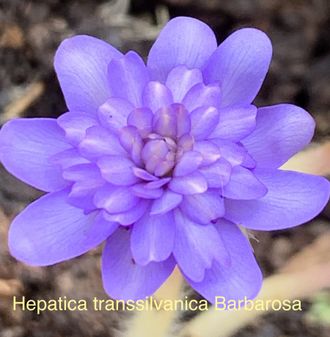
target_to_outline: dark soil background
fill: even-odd
[[[305,108],[315,117],[317,124],[315,140],[320,143],[330,136],[330,36],[329,32],[330,4],[328,0],[157,0],[108,1],[103,0],[0,0],[0,118],[2,122],[15,117],[51,116],[55,117],[66,111],[65,104],[55,76],[52,63],[54,52],[61,41],[68,36],[81,33],[93,35],[108,41],[121,50],[135,49],[144,56],[164,23],[171,17],[186,15],[202,19],[214,29],[220,42],[235,29],[248,26],[260,28],[269,35],[273,43],[274,55],[270,71],[257,101],[260,106],[283,102],[292,102]],[[7,252],[7,230],[10,219],[27,204],[39,196],[39,192],[19,182],[1,169],[0,174],[0,228],[0,280],[6,280],[8,296],[0,295],[0,337],[89,337],[122,336],[120,332],[127,317],[125,313],[87,312],[89,313],[69,312],[45,313],[39,316],[31,313],[13,312],[11,308],[12,294],[23,295],[29,298],[55,298],[66,295],[71,298],[107,298],[101,286],[99,258],[101,250],[96,250],[80,258],[50,268],[31,268],[15,261]],[[255,233],[260,242],[254,244],[257,258],[265,275],[269,275],[283,265],[287,259],[329,229],[329,217],[324,213],[310,224],[286,231],[267,233]],[[296,312],[269,314],[238,333],[236,337],[308,337],[329,337],[330,328],[320,322],[313,322],[307,319],[310,306],[310,302],[304,302],[304,312]]]

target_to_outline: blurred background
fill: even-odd
[[[152,43],[163,25],[172,17],[184,15],[201,19],[212,27],[220,42],[233,31],[241,27],[256,27],[266,32],[273,42],[274,56],[268,76],[256,101],[256,105],[269,105],[282,102],[290,102],[302,106],[314,116],[317,124],[314,143],[326,145],[330,135],[330,35],[329,31],[330,11],[330,0],[114,0],[0,0],[0,124],[12,118],[41,116],[56,117],[67,110],[53,68],[53,58],[56,48],[63,39],[74,34],[89,34],[106,40],[122,51],[135,50],[145,57]],[[102,288],[100,276],[100,248],[80,258],[48,268],[31,268],[15,261],[9,254],[7,248],[7,231],[10,220],[31,201],[39,197],[41,193],[12,178],[1,166],[0,171],[0,337],[98,337],[124,336],[121,332],[129,313],[86,312],[46,312],[39,316],[31,313],[12,312],[12,296],[20,294],[30,298],[55,298],[65,295],[72,298],[107,298]],[[236,337],[287,337],[306,336],[325,337],[330,335],[330,292],[324,289],[304,299],[302,312],[277,312],[264,315],[237,332]],[[318,218],[302,227],[270,233],[255,233],[257,240],[253,242],[256,255],[265,276],[271,275],[282,268],[290,258],[329,233],[329,222],[330,210],[326,209]],[[307,161],[322,161],[330,158],[329,146],[320,156],[311,156]],[[194,315],[188,312],[179,314],[179,325],[192,319]],[[192,297],[199,297],[186,287],[187,294]]]

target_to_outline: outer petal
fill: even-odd
[[[136,107],[142,107],[142,93],[145,86],[149,80],[149,75],[146,67],[143,61],[137,53],[133,52],[129,52],[121,58],[113,59],[109,65],[109,83],[113,96],[121,98],[126,99]]]
[[[230,257],[231,264],[224,269],[219,262],[215,261],[210,269],[206,270],[204,279],[200,282],[195,282],[188,278],[188,281],[193,288],[211,302],[216,304],[216,297],[221,296],[225,297],[226,301],[233,299],[234,300],[244,299],[244,297],[251,299],[257,295],[260,289],[262,282],[262,275],[253,255],[250,245],[248,241],[237,226],[231,223],[222,220],[217,226],[219,234]]]
[[[259,169],[255,173],[257,177],[268,189],[268,193],[262,198],[258,200],[242,201],[226,200],[226,218],[227,218],[248,228],[259,230],[273,230],[287,228],[297,226],[310,220],[316,216],[325,206],[329,199],[330,187],[329,183],[325,178],[311,175],[288,171]]]
[[[165,81],[166,77],[170,70],[179,65],[184,65],[190,68],[201,68],[217,47],[216,39],[213,32],[207,25],[200,21],[189,17],[178,17],[171,20],[163,29],[150,51],[148,58],[148,66],[151,70],[153,78],[158,80]]]
[[[219,122],[212,133],[210,134],[208,138],[219,138],[226,139],[232,141],[238,141],[250,134],[254,129],[256,125],[256,116],[257,110],[255,106],[251,105],[245,108],[231,108],[223,109],[219,111]]]
[[[219,82],[221,92],[221,107],[225,107],[233,105],[244,106],[251,103],[256,96],[260,88],[268,70],[272,54],[272,47],[269,38],[262,32],[256,29],[249,28],[239,30],[230,35],[217,49],[210,58],[204,70],[204,78],[207,83]]]
[[[303,109],[293,105],[287,104],[281,104],[258,109],[257,118],[257,125],[255,130],[248,136],[242,142],[252,157],[256,160],[258,168],[278,168],[283,164],[293,155],[305,147],[310,141],[314,132],[315,123],[312,117]]]
[[[130,232],[124,229],[120,229],[109,238],[105,247],[102,260],[102,273],[104,286],[108,294],[114,299],[133,300],[142,299],[153,294],[170,275],[174,269],[175,263],[172,257],[163,262],[152,262],[145,266],[140,266],[134,262],[130,249]]]
[[[165,214],[151,216],[147,214],[134,224],[131,237],[131,246],[132,254],[136,262],[141,265],[146,265],[153,261],[158,262],[166,260],[171,254],[174,246],[175,228],[173,213],[170,212]]]
[[[76,36],[71,38],[64,40],[59,47],[56,53],[54,62],[56,73],[63,91],[68,108],[72,111],[83,111],[92,113],[96,112],[97,108],[107,100],[111,95],[110,89],[108,83],[107,69],[110,62],[113,58],[121,57],[121,53],[110,45],[98,39],[88,36]]]
[[[257,199],[263,197],[267,193],[267,189],[255,176],[250,170],[240,166],[236,166],[232,169],[229,182],[224,186],[222,194],[225,198],[244,200]]]
[[[215,227],[211,225],[202,226],[190,220],[179,211],[177,209],[175,212],[176,232],[175,237],[174,251],[173,253],[180,268],[189,278],[199,282],[203,280],[205,272],[205,270],[211,267],[213,260],[219,261],[223,266],[227,266],[230,262],[228,259],[228,254]]]
[[[95,212],[86,215],[83,210],[69,205],[66,201],[67,191],[61,191],[52,193],[42,197],[30,205],[14,219],[9,231],[9,247],[12,255],[18,259],[32,265],[37,265],[41,266],[54,264],[80,255],[95,247],[103,241],[116,229],[117,225],[100,219]]]
[[[50,157],[71,147],[66,141],[64,137],[64,133],[57,124],[55,119],[37,118],[39,119],[18,119],[7,122],[2,128],[0,132],[0,155],[1,161],[7,170],[22,181],[44,191],[50,192],[64,188],[67,184],[62,177],[60,165],[55,165],[50,161]]]

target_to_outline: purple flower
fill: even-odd
[[[242,29],[235,32],[218,47],[214,34],[208,26],[196,19],[181,17],[169,21],[150,50],[147,65],[134,51],[124,55],[108,44],[89,36],[76,36],[63,41],[55,55],[55,67],[69,111],[58,118],[16,119],[3,126],[0,137],[1,160],[8,171],[23,181],[48,193],[30,205],[14,219],[9,232],[9,246],[13,257],[32,265],[51,265],[81,255],[106,240],[102,261],[103,285],[110,296],[117,299],[138,299],[152,294],[169,276],[177,264],[190,285],[211,302],[216,295],[232,299],[255,296],[261,287],[262,276],[248,241],[238,226],[256,230],[270,230],[288,228],[307,222],[322,210],[329,198],[329,184],[325,178],[294,172],[279,170],[280,166],[309,143],[314,132],[314,121],[305,110],[287,103],[257,109],[252,103],[267,73],[272,53],[271,43],[264,33],[255,29]]]

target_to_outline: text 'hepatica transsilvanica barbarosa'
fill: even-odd
[[[272,230],[292,227],[310,220],[322,210],[329,198],[329,184],[325,178],[295,172],[279,170],[280,166],[310,142],[314,131],[314,121],[305,110],[287,103],[257,109],[252,103],[267,73],[272,53],[271,43],[264,33],[256,29],[242,29],[233,33],[219,47],[211,28],[194,18],[180,17],[170,21],[161,32],[149,53],[147,64],[133,51],[124,55],[107,43],[88,36],[76,36],[63,41],[55,55],[55,67],[69,110],[57,119],[48,118],[18,119],[10,121],[2,127],[0,139],[1,160],[8,171],[23,181],[48,193],[30,205],[14,219],[9,232],[9,245],[12,255],[28,264],[41,266],[50,265],[78,256],[106,241],[102,261],[103,284],[108,294],[114,299],[139,299],[150,295],[166,280],[177,264],[191,286],[211,302],[220,294],[228,299],[253,298],[261,288],[262,276],[248,241],[238,226],[256,230]]]

